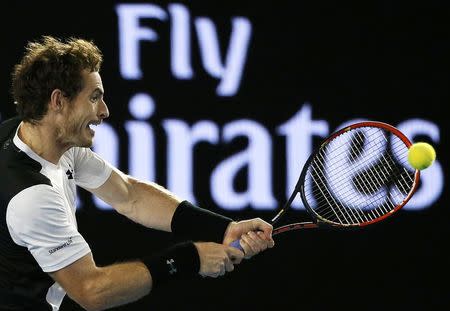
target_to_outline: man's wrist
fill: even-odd
[[[186,242],[178,243],[162,251],[142,260],[143,263],[147,266],[152,278],[153,288],[170,280],[185,279],[193,278],[199,273],[200,267],[200,260],[197,248],[190,240]]]
[[[181,202],[175,211],[171,223],[172,232],[176,235],[188,237],[190,239],[200,241],[208,241],[222,243],[227,229],[233,220],[230,218],[196,206],[188,201],[186,200]]]

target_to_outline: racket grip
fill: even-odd
[[[231,244],[230,242],[230,246],[234,247],[242,251],[243,253],[244,251],[240,244],[240,239],[236,239],[238,240],[234,240]]]

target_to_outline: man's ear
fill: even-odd
[[[58,89],[54,89],[51,94],[50,97],[49,105],[49,109],[56,112],[60,112],[63,110],[64,106],[66,103],[66,99],[62,90]]]

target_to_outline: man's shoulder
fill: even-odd
[[[36,169],[29,165],[18,165],[19,160],[14,163],[6,163],[2,161],[0,156],[0,169],[2,172],[2,178],[0,178],[0,194],[3,199],[10,199],[23,190],[41,184],[45,185],[52,186],[51,181],[44,175],[40,173],[40,170]]]
[[[0,191],[3,197],[11,197],[26,188],[39,184],[44,184],[51,185],[51,181],[47,177],[40,173],[42,167],[40,163],[32,159],[25,153],[20,150],[13,142],[15,131],[21,120],[20,118],[13,118],[5,121],[0,124],[0,170],[2,173],[2,178],[0,178]]]

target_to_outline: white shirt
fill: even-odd
[[[42,158],[21,141],[17,134],[17,129],[13,142],[20,150],[42,165],[40,173],[50,179],[51,185],[39,184],[26,188],[13,197],[7,206],[6,220],[9,232],[15,243],[28,249],[44,272],[54,272],[69,265],[90,252],[90,247],[78,231],[75,214],[76,208],[76,186],[94,189],[102,185],[111,174],[112,168],[109,164],[88,148],[74,147],[64,153],[57,166]],[[50,287],[46,298],[48,303],[53,306],[53,310],[58,310],[66,293],[56,282]]]

